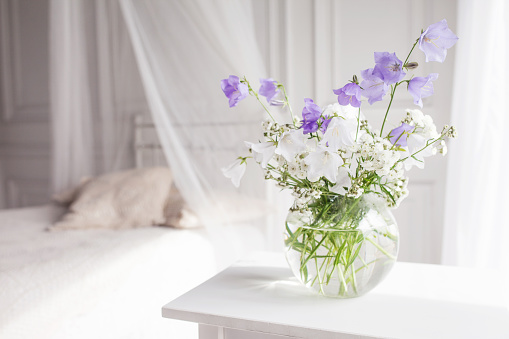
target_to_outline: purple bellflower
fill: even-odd
[[[431,96],[434,92],[433,83],[431,83],[439,78],[437,73],[432,73],[425,77],[415,77],[410,80],[408,84],[408,90],[414,99],[414,103],[422,108],[423,106],[422,98]]]
[[[240,82],[240,79],[236,76],[230,75],[228,79],[221,80],[221,87],[225,95],[229,100],[229,107],[233,107],[237,106],[238,102],[247,97],[249,90],[247,85]]]
[[[392,130],[389,135],[390,141],[392,144],[398,146],[403,147],[407,146],[407,140],[409,133],[409,132],[413,131],[415,127],[407,124],[406,123],[402,123],[402,125]]]
[[[362,90],[361,94],[368,99],[368,102],[371,106],[374,102],[381,101],[386,94],[389,88],[387,84],[379,77],[373,74],[373,68],[372,68],[361,71],[361,75],[364,80],[361,83]]]
[[[263,79],[264,78],[260,79],[261,86],[259,90],[259,94],[265,97],[268,103],[273,106],[279,106],[283,104],[284,102],[280,100],[275,100],[277,95],[281,92],[280,91],[277,86],[277,82],[272,79],[273,78]]]
[[[312,99],[307,98],[304,99],[305,103],[305,107],[303,108],[302,115],[303,119],[301,128],[303,128],[304,134],[312,133],[318,131],[318,122],[316,122],[320,119],[321,113],[321,108],[317,105],[316,105]]]
[[[320,127],[320,131],[323,133],[325,133],[332,119],[333,118],[328,116],[324,116],[320,118],[321,123]]]
[[[396,57],[395,53],[381,52],[375,52],[374,55],[375,62],[376,64],[372,73],[380,78],[388,85],[394,84],[398,82],[404,78],[406,74],[402,69],[403,64],[401,60]]]
[[[338,103],[343,106],[350,105],[357,108],[361,106],[361,89],[359,85],[355,83],[350,83],[337,90],[333,90],[334,94],[338,95]]]
[[[444,18],[442,21],[430,25],[421,35],[419,39],[419,47],[425,54],[426,58],[426,62],[433,61],[443,62],[445,60],[447,53],[447,49],[452,47],[457,42],[458,38],[448,27],[447,22]]]

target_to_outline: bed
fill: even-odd
[[[249,216],[249,222],[241,218],[228,230],[234,239],[246,239],[244,243],[219,245],[204,228],[182,229],[152,226],[123,229],[61,229],[54,231],[47,230],[68,211],[59,205],[54,204],[27,208],[0,210],[0,339],[38,339],[127,338],[174,339],[198,338],[197,325],[161,318],[162,305],[202,282],[232,261],[249,252],[263,247],[263,230],[253,228],[252,218],[258,218],[257,224],[264,225],[265,215]],[[155,137],[154,124],[138,116],[135,120],[135,133],[134,140],[136,167],[141,170],[164,164],[164,157]],[[239,251],[225,259],[218,253],[231,253],[230,247]],[[156,184],[150,187],[161,186],[161,176]],[[162,192],[171,191],[167,186]]]
[[[0,212],[0,338],[197,338],[197,329],[189,324],[164,320],[160,317],[160,307],[165,302],[203,281],[215,272],[214,251],[203,230],[182,230],[160,227],[150,227],[122,230],[77,230],[57,232],[49,232],[45,229],[63,213],[63,208],[49,205],[30,208],[4,211]]]

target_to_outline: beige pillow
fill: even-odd
[[[172,185],[164,210],[165,220],[162,226],[169,226],[177,228],[196,228],[202,226],[201,222],[194,212],[192,212],[186,204],[175,185]]]
[[[110,229],[120,229],[140,227],[155,225],[171,225],[176,223],[175,227],[182,227],[178,222],[178,216],[183,214],[175,212],[183,208],[183,204],[179,207],[173,207],[172,223],[167,222],[168,215],[166,211],[168,203],[178,198],[170,196],[175,193],[179,195],[177,189],[172,189],[173,177],[169,168],[157,167],[156,168],[136,169],[120,172],[107,174],[97,178],[87,179],[74,190],[59,195],[54,199],[62,203],[70,203],[69,212],[58,222],[52,226],[49,230],[72,229],[105,228]]]

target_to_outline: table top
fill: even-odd
[[[290,270],[282,253],[261,252],[228,268],[206,282],[164,306],[162,310],[163,317],[237,329],[312,339],[331,338],[403,338],[407,339],[452,338],[470,339],[509,338],[509,311],[507,307],[506,286],[500,274],[493,271],[424,264],[398,262],[385,280],[367,295],[352,299],[337,299],[318,296],[299,283]]]

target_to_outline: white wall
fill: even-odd
[[[48,200],[50,164],[50,143],[48,73],[48,0],[0,0],[0,69],[1,73],[0,94],[0,164],[2,167],[5,202],[7,207],[23,206],[37,204]]]
[[[332,90],[341,87],[355,74],[359,76],[360,70],[373,66],[373,51],[395,51],[401,59],[405,57],[421,29],[445,17],[454,31],[456,24],[456,0],[356,0],[256,0],[254,6],[260,45],[270,73],[262,76],[271,76],[286,84],[295,112],[301,112],[303,99],[310,96],[320,105],[336,102]],[[50,166],[50,134],[48,102],[48,37],[48,0],[0,0],[0,63],[2,78],[1,86],[0,159],[3,169],[7,207],[32,205],[48,201]],[[425,170],[413,169],[410,173],[410,196],[395,213],[402,234],[401,249],[401,260],[439,263],[442,228],[445,160],[437,156],[427,162]],[[424,63],[421,51],[415,51],[413,59],[421,64],[416,73],[421,76],[435,71],[441,75],[435,86],[435,95],[425,102],[424,112],[433,116],[438,127],[447,124],[449,117],[454,52],[453,48],[444,64]],[[411,98],[404,90],[396,96],[388,128],[398,123],[405,108],[414,108]],[[380,126],[386,106],[386,102],[369,107],[366,103],[362,109],[374,126]],[[134,110],[145,110],[138,97],[133,103]],[[113,66],[98,64],[98,70],[112,70]],[[139,88],[135,88],[133,96],[139,96]]]
[[[49,0],[0,0],[0,71],[1,75],[0,94],[0,208],[21,207],[50,202],[51,152],[51,130],[49,106],[49,49]],[[100,118],[102,110],[112,110],[119,116],[131,123],[134,115],[144,113],[148,110],[144,98],[143,90],[132,51],[126,46],[122,55],[114,55],[120,48],[111,48],[107,45],[99,43],[92,32],[89,36],[90,56],[90,78],[99,84],[91,88],[94,109],[95,137],[96,173],[102,173],[105,167],[125,168],[134,165],[134,149],[128,149],[118,162],[110,157],[108,161],[104,159],[104,149],[101,138]],[[126,37],[118,33],[118,17],[114,16],[102,31],[123,38],[115,43],[122,46],[126,43]],[[117,138],[126,138],[133,142],[133,133],[129,128],[124,135],[110,136]],[[121,81],[123,84],[121,93],[110,84]],[[126,69],[122,69],[113,61],[123,58]],[[90,6],[90,19],[94,18],[94,6]]]

